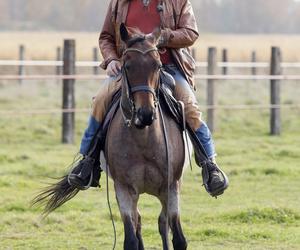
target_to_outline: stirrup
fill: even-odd
[[[220,173],[221,173],[224,180],[224,181],[223,185],[222,185],[216,189],[214,190],[210,190],[208,186],[209,185],[205,185],[205,187],[207,191],[211,196],[216,198],[224,193],[224,191],[228,188],[229,184],[229,182],[228,178],[225,173],[221,170],[219,168]]]
[[[78,176],[79,175],[73,174],[71,171],[68,176],[68,181],[69,185],[73,186],[80,190],[86,190],[91,187],[91,186],[93,179],[93,172],[91,172],[90,178],[88,183],[87,185],[83,185],[83,181],[85,181]],[[82,181],[81,183],[79,182]]]
[[[229,180],[226,174],[214,163],[209,160],[201,163],[202,169],[202,173],[203,185],[208,193],[213,197],[218,198],[216,197],[224,193],[224,191],[228,188],[229,184]],[[211,190],[208,184],[209,182],[209,172],[213,171],[214,170],[215,170],[219,172],[222,176],[224,181],[223,180],[223,185],[214,190]]]
[[[90,157],[85,157],[87,158],[84,158],[76,165],[74,167],[69,173],[67,178],[69,185],[73,186],[80,190],[86,190],[91,187],[91,185],[93,181],[93,171],[95,160]],[[89,180],[87,184],[85,186],[84,182],[90,174]],[[83,172],[86,176],[82,176]],[[88,170],[89,174],[88,176],[87,173]]]

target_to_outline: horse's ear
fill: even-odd
[[[121,23],[120,28],[120,33],[122,42],[123,41],[126,43],[129,39],[129,34],[127,29],[124,23]]]
[[[148,36],[150,41],[154,44],[157,44],[161,35],[161,29],[162,28],[159,27],[155,28],[153,32]]]

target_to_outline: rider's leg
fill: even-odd
[[[175,65],[172,69],[172,75],[175,80],[176,84],[175,91],[175,98],[180,101],[184,102],[185,114],[186,120],[189,125],[195,132],[198,138],[203,146],[206,153],[209,158],[215,163],[215,159],[216,153],[213,139],[210,131],[208,127],[205,122],[201,118],[201,112],[196,98],[193,90],[179,70],[178,70]],[[225,181],[222,174],[218,170],[214,170],[209,172],[209,187],[212,191],[221,189],[220,187],[224,186],[224,190],[226,188],[224,184]]]
[[[204,148],[206,153],[209,158],[215,158],[216,154],[214,143],[211,133],[207,125],[202,119],[202,113],[200,110],[197,100],[195,96],[194,91],[187,81],[176,67],[173,67],[174,74],[172,75],[176,83],[175,92],[175,98],[180,101],[184,103],[185,114],[186,120],[190,127],[196,132],[197,136]]]
[[[96,95],[93,99],[92,108],[87,127],[83,135],[80,147],[80,153],[83,155],[87,155],[91,145],[93,137],[99,128],[105,116],[114,95],[120,87],[120,83],[116,77],[109,77],[100,87]]]
[[[95,171],[100,179],[100,151],[103,144],[104,137],[99,136],[101,133],[101,125],[107,112],[111,102],[114,95],[120,87],[121,83],[114,77],[110,77],[101,85],[99,90],[97,94],[93,99],[92,110],[89,118],[88,125],[83,135],[80,147],[80,152],[84,158],[73,168],[81,171],[74,172],[69,175],[69,182],[73,185],[80,189],[87,185],[86,177],[87,179],[95,168],[99,169],[99,171]],[[97,186],[98,182],[94,185]]]

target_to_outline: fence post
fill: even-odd
[[[75,40],[64,40],[64,45],[63,68],[63,75],[75,75]],[[62,142],[69,144],[74,143],[75,121],[75,112],[64,112],[62,116]],[[75,109],[75,98],[74,91],[75,79],[63,79],[63,109]]]
[[[280,135],[281,131],[281,127],[280,106],[280,80],[271,80],[270,84],[271,100],[271,105],[279,105],[275,107],[271,107],[270,127],[270,131],[271,135]],[[278,47],[272,47],[271,64],[271,76],[274,75],[281,75],[282,72],[281,65],[282,58],[280,48]]]
[[[252,63],[256,63],[257,59],[256,61],[256,51],[252,51],[251,56],[251,61]],[[252,66],[251,71],[252,75],[256,75],[257,74],[256,67],[257,66]]]
[[[94,47],[96,48],[93,48],[93,61],[95,62],[99,62],[99,56],[98,58],[99,53],[98,48]],[[93,69],[94,73],[94,75],[98,75],[99,73],[99,66],[95,66]]]
[[[207,124],[211,131],[213,133],[215,129],[215,109],[214,107],[216,103],[215,82],[215,80],[211,79],[210,78],[207,82],[207,105],[209,106],[207,110]],[[216,74],[217,66],[217,49],[214,47],[210,47],[208,50],[208,63],[207,74],[210,75],[214,75]]]
[[[25,69],[23,64],[22,66],[22,61],[24,61],[25,57],[25,47],[24,45],[20,45],[19,48],[19,60],[21,63],[19,66],[19,71],[18,69],[19,73],[18,71],[19,76],[21,76],[25,74]],[[23,80],[21,79],[19,79],[19,84],[22,84],[23,82]]]
[[[58,61],[58,62],[62,61],[62,56],[61,47],[57,47],[56,50],[56,61]],[[57,75],[61,75],[62,71],[62,67],[59,65],[57,67],[56,65],[56,70],[55,74]],[[57,84],[61,83],[60,82],[60,81],[61,80],[57,79]]]
[[[223,49],[222,52],[222,61],[223,63],[227,63],[228,61],[228,56],[227,49]],[[222,71],[223,75],[227,75],[228,71],[228,70],[227,66],[223,66],[222,69]]]

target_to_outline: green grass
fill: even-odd
[[[300,249],[300,201],[299,197],[300,187],[300,127],[299,110],[284,110],[282,116],[282,135],[278,137],[268,136],[268,110],[250,111],[223,111],[218,112],[218,126],[215,136],[219,165],[229,174],[230,186],[223,196],[217,199],[210,198],[201,185],[200,169],[194,164],[192,172],[188,167],[184,175],[181,196],[181,214],[182,224],[190,249]],[[79,193],[76,197],[45,219],[41,220],[41,208],[30,208],[30,200],[48,183],[54,181],[50,178],[63,175],[77,151],[81,135],[87,119],[87,114],[77,114],[76,119],[76,145],[64,145],[60,143],[61,116],[53,114],[34,116],[1,116],[0,124],[0,249],[112,249],[113,232],[107,206],[105,178],[101,179],[102,189],[92,189]],[[61,93],[59,85],[28,83],[22,86],[12,84],[0,87],[0,109],[60,108]],[[153,197],[142,194],[139,205],[142,216],[144,242],[147,249],[161,249],[161,243],[157,227],[157,220],[160,210],[159,202]],[[97,89],[96,83],[79,83],[77,87],[76,95],[78,100],[77,107],[89,107],[91,97]],[[117,229],[117,249],[122,249],[123,229],[113,191],[112,182],[109,182],[112,207]],[[250,100],[243,96],[238,98],[238,94],[230,98],[246,103]],[[229,100],[225,96],[220,101],[227,104]]]

